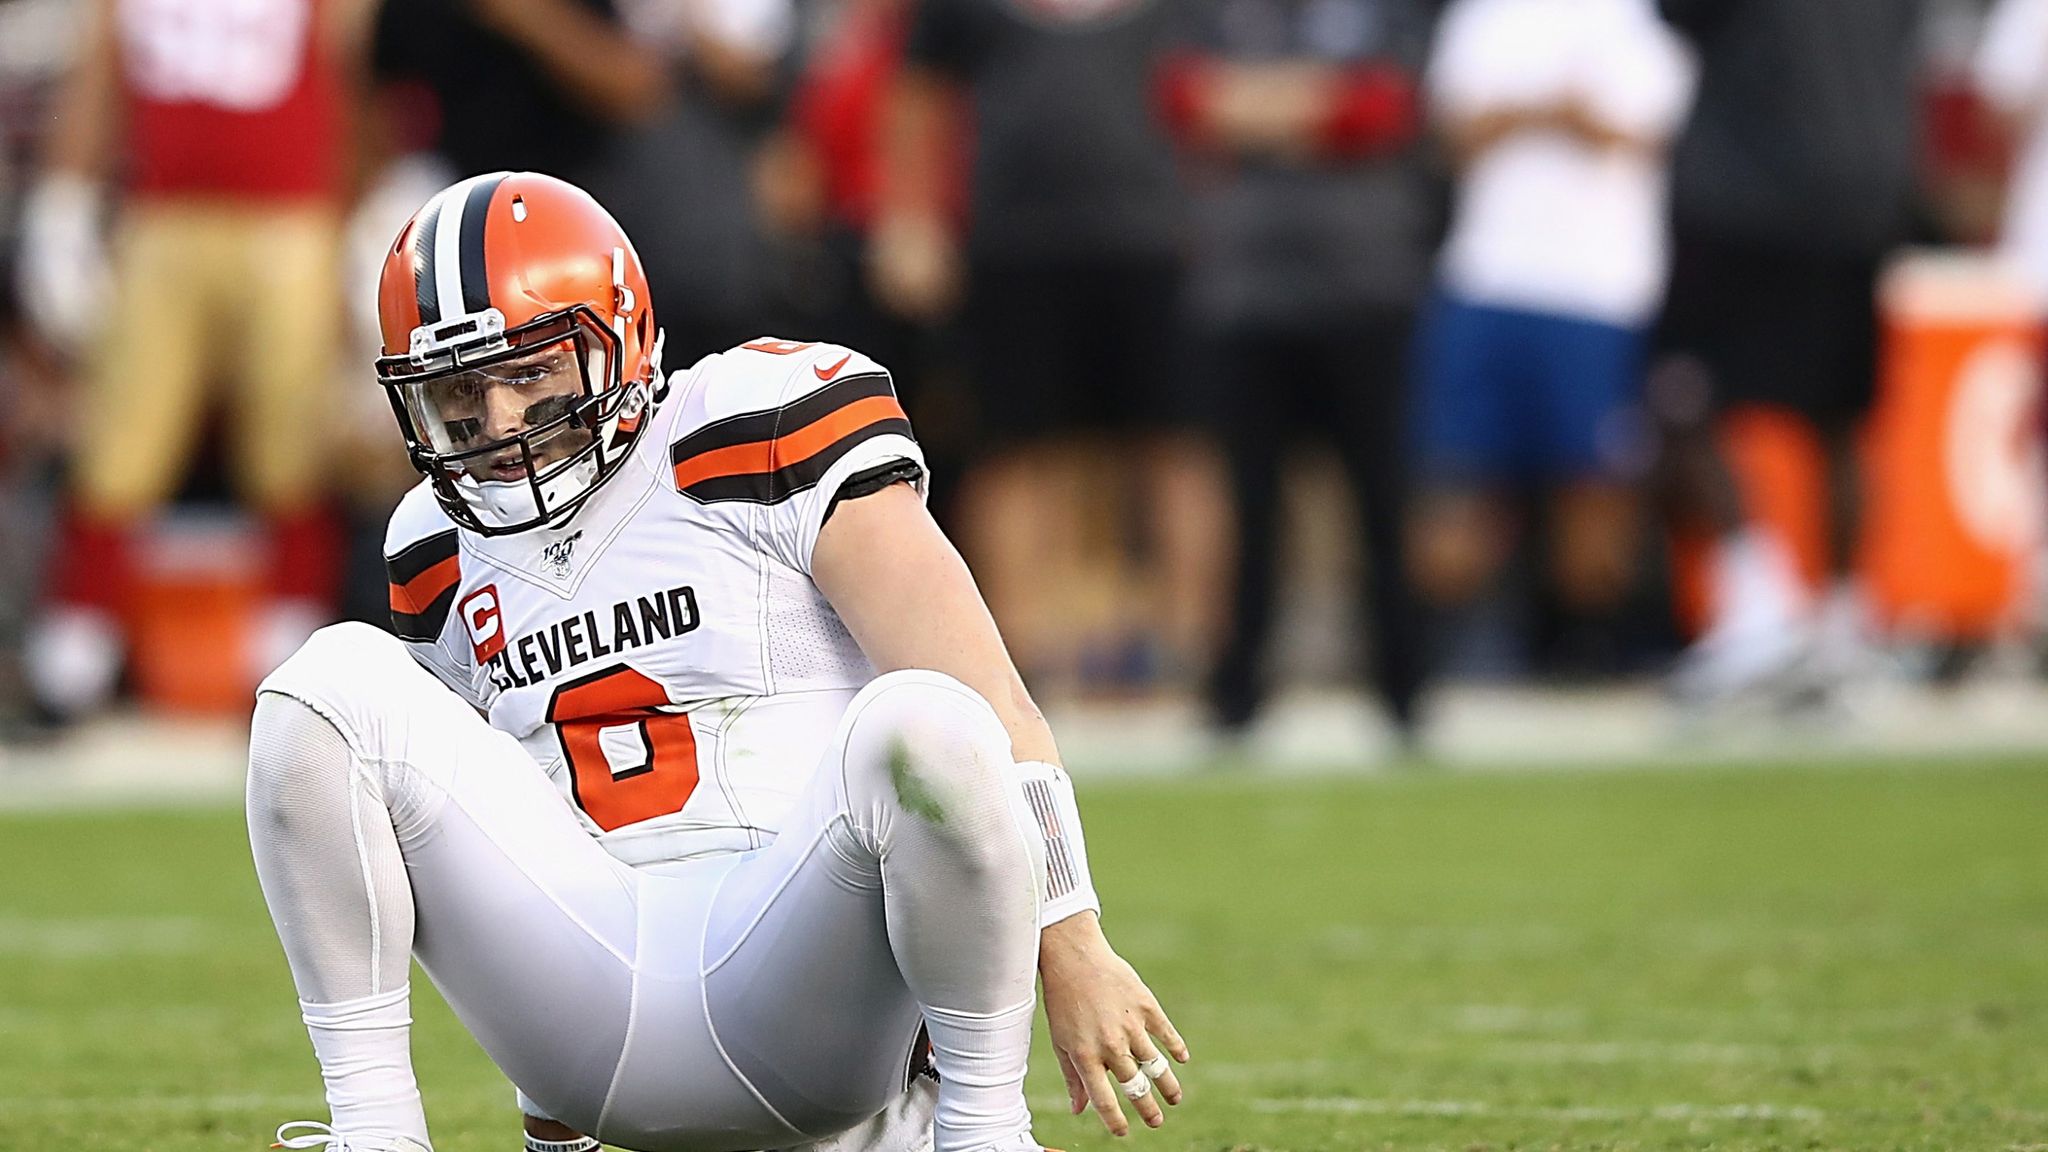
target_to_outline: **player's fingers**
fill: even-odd
[[[1122,1093],[1108,1069],[1098,1062],[1076,1063],[1099,1119],[1112,1134],[1118,1136],[1126,1136],[1130,1127],[1121,1107]]]
[[[1068,1092],[1070,1105],[1070,1114],[1078,1115],[1088,1106],[1089,1098],[1088,1091],[1072,1061],[1065,1051],[1055,1048],[1058,1064]]]
[[[1133,1040],[1132,1053],[1138,1063],[1140,1071],[1152,1080],[1158,1096],[1168,1105],[1178,1105],[1182,1098],[1182,1090],[1170,1064],[1158,1051],[1150,1037],[1141,1034]]]
[[[1158,1038],[1168,1052],[1177,1062],[1186,1063],[1191,1059],[1191,1053],[1182,1038],[1157,1002],[1153,1000],[1144,1006],[1143,1012],[1147,1032]]]
[[[1121,1046],[1124,1050],[1115,1052],[1106,1062],[1110,1074],[1118,1082],[1118,1091],[1128,1100],[1146,1126],[1158,1129],[1164,1122],[1163,1110],[1151,1081],[1139,1067],[1139,1062],[1128,1049],[1130,1044],[1126,1040]]]

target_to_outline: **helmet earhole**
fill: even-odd
[[[524,222],[527,217],[527,209],[522,195],[515,195],[511,202],[511,212],[515,222]]]

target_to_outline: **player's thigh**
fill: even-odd
[[[214,285],[204,221],[185,211],[145,206],[134,207],[117,234],[113,256],[114,292],[107,327],[88,370],[85,430],[77,446],[77,483],[85,503],[100,514],[130,515],[158,505],[172,494],[195,440],[202,411],[210,327],[209,301]]]
[[[509,1078],[566,1123],[594,1122],[619,1061],[631,1012],[641,932],[640,878],[586,835],[542,771],[510,736],[496,730],[412,660],[397,640],[363,624],[323,628],[261,687],[303,702],[335,725],[359,762],[380,776],[411,884],[416,912],[415,954],[460,1019]]]
[[[336,270],[337,227],[329,214],[319,209],[288,209],[262,214],[240,237],[236,252],[244,274],[238,280],[236,311],[247,319],[236,331],[233,353],[240,395],[235,426],[238,479],[247,495],[266,508],[292,508],[316,495],[324,461],[325,398],[334,372],[339,307]]]
[[[921,1017],[891,947],[879,866],[856,843],[852,812],[876,801],[849,797],[847,779],[885,777],[904,740],[921,740],[926,729],[979,743],[983,755],[1007,759],[1008,738],[988,704],[958,682],[935,673],[900,672],[879,678],[855,697],[828,746],[819,768],[773,844],[742,859],[726,877],[713,903],[704,949],[706,1005],[721,1045],[734,1066],[772,1106],[807,1133],[841,1130],[873,1114],[899,1093]]]
[[[880,888],[851,883],[828,839],[806,821],[786,829],[776,843],[790,850],[765,849],[737,865],[713,907],[712,925],[746,924],[745,934],[723,951],[706,942],[706,1005],[722,1050],[738,1072],[792,1125],[811,1136],[842,1130],[872,1115],[901,1091],[921,1017],[891,951]]]

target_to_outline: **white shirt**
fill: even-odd
[[[1569,315],[1625,325],[1643,324],[1661,297],[1667,266],[1664,212],[1667,164],[1661,151],[1597,149],[1555,132],[1524,132],[1484,152],[1462,176],[1452,228],[1441,262],[1447,288],[1476,303]],[[1453,0],[1442,21],[1427,79],[1428,93],[1441,120],[1579,100],[1601,121],[1633,136],[1662,141],[1673,135],[1690,105],[1695,71],[1686,47],[1655,13],[1649,0]]]
[[[501,730],[515,737],[569,798],[586,826],[614,856],[633,864],[755,848],[772,838],[822,756],[849,700],[875,673],[810,576],[811,554],[834,499],[847,479],[900,465],[922,478],[922,458],[885,372],[868,357],[834,345],[759,341],[705,359],[674,377],[625,465],[564,525],[491,538],[456,528],[423,483],[393,513],[386,544],[396,631],[418,659]]]
[[[1974,65],[1975,79],[1983,96],[1999,111],[2028,125],[2009,187],[1999,246],[2038,296],[2048,297],[2048,0],[2000,0],[1988,19]]]

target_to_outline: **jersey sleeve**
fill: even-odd
[[[725,354],[732,366],[708,385],[707,420],[675,441],[669,453],[676,487],[683,495],[706,505],[754,505],[750,530],[756,547],[808,576],[818,535],[837,503],[898,483],[910,483],[923,495],[926,485],[925,461],[887,371],[865,355],[837,345],[762,341]],[[783,363],[764,377],[756,357],[780,357]]]
[[[473,706],[481,706],[476,689],[477,670],[464,658],[462,650],[451,638],[450,620],[461,577],[458,529],[442,515],[424,485],[407,494],[394,513],[387,531],[384,553],[389,590],[390,628],[419,662]]]

